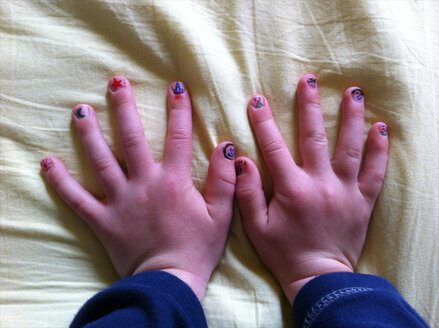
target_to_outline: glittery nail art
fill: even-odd
[[[235,148],[233,144],[231,143],[229,143],[224,146],[223,151],[224,157],[229,160],[234,160],[235,152]]]
[[[46,158],[42,160],[40,164],[41,167],[45,173],[49,172],[54,166],[54,162],[50,158]]]
[[[244,173],[244,171],[246,167],[246,161],[240,160],[236,162],[235,163],[235,167],[236,175],[238,176]]]
[[[379,127],[379,131],[382,136],[388,136],[388,128],[386,124],[380,124]]]
[[[357,103],[363,103],[364,98],[364,94],[363,94],[362,90],[357,88],[358,89],[354,89],[351,93],[352,100]]]
[[[251,104],[252,107],[257,110],[260,110],[265,106],[263,97],[259,96],[257,96],[252,99]]]
[[[317,83],[316,78],[311,77],[309,78],[308,78],[307,82],[308,86],[314,89],[317,88]]]
[[[78,108],[74,111],[75,116],[79,119],[83,118],[87,116],[89,116],[90,112],[88,107],[86,106],[82,106]]]
[[[117,92],[118,91],[126,86],[126,81],[122,78],[118,78],[114,77],[111,82],[110,84],[110,88],[113,92]]]

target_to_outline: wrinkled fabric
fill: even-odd
[[[127,76],[133,86],[141,119],[155,159],[160,162],[163,154],[167,122],[166,96],[168,83],[175,80],[183,81],[190,91],[193,102],[194,147],[192,169],[194,184],[203,192],[210,155],[219,142],[227,140],[235,142],[237,155],[250,156],[260,168],[267,197],[272,195],[272,183],[247,117],[246,104],[253,93],[264,93],[270,102],[274,117],[295,160],[300,164],[297,112],[296,85],[301,75],[310,72],[316,75],[332,155],[340,126],[340,107],[343,90],[351,86],[361,87],[365,94],[365,137],[373,122],[382,121],[389,125],[390,151],[386,180],[372,216],[365,248],[356,271],[380,275],[389,280],[430,325],[439,328],[439,120],[438,112],[439,40],[439,3],[435,1],[236,1],[34,0],[0,1],[0,182],[0,327],[65,327],[88,298],[116,281],[118,277],[102,246],[89,228],[61,199],[44,179],[38,163],[45,155],[55,155],[65,162],[73,177],[97,197],[103,197],[103,191],[93,173],[71,119],[71,110],[77,103],[88,103],[96,109],[105,137],[118,159],[123,160],[113,109],[106,93],[107,80],[118,73]],[[203,304],[209,327],[292,327],[291,308],[274,278],[258,259],[243,230],[239,209],[235,207],[231,230],[224,256],[209,284]]]

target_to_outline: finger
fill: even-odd
[[[299,110],[298,111],[300,138],[300,149],[303,161],[303,166],[306,171],[321,173],[331,169],[328,150],[328,142],[325,130],[324,122],[318,94],[316,79],[314,75],[308,74],[300,79],[297,89]]]
[[[72,119],[77,129],[84,146],[85,150],[95,172],[107,196],[112,197],[118,191],[120,187],[126,183],[126,178],[117,161],[104,138],[97,118],[95,112],[92,107],[84,104],[76,106],[72,112]]]
[[[168,105],[170,109],[169,115],[167,139],[163,164],[177,167],[185,172],[190,172],[192,153],[192,109],[190,96],[186,88],[182,82],[173,82],[168,89]]]
[[[343,97],[342,110],[342,123],[340,133],[332,163],[333,169],[338,176],[344,179],[357,182],[359,169],[361,162],[363,144],[364,122],[364,98],[363,93],[359,87],[353,87],[346,90]]]
[[[143,176],[149,172],[155,165],[154,161],[147,142],[138,112],[132,88],[128,80],[121,76],[116,76],[109,80],[108,84],[108,88],[111,99],[116,111],[120,139],[128,171],[130,177],[134,177]]]
[[[367,146],[367,150],[363,167],[358,180],[359,189],[367,200],[368,199],[371,204],[374,204],[381,190],[385,176],[388,156],[388,132],[387,125],[381,122],[380,122],[373,125],[369,132]]]
[[[54,157],[45,157],[41,162],[41,167],[46,178],[63,200],[85,221],[96,231],[95,229],[99,224],[100,220],[105,217],[105,206],[100,202],[80,185],[76,180],[71,177],[63,163],[58,159]]]
[[[236,184],[236,191],[235,193],[239,208],[242,216],[245,229],[251,238],[255,233],[263,231],[268,221],[267,202],[263,191],[261,178],[258,170],[255,164],[249,159],[245,157],[240,157],[235,160],[236,173],[237,177]]]
[[[248,104],[248,111],[251,123],[254,130],[260,148],[269,170],[273,178],[275,186],[285,180],[289,181],[298,169],[279,131],[273,118],[269,104],[265,97],[261,95],[255,95],[250,100]]]
[[[222,142],[215,148],[210,161],[204,196],[209,213],[214,220],[228,224],[231,220],[233,205],[233,199],[235,191],[235,186],[236,178],[234,164],[234,155],[235,149],[233,144],[229,142]]]

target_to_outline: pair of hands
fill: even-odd
[[[89,159],[106,195],[105,199],[99,201],[71,177],[63,163],[55,157],[45,157],[41,163],[45,176],[64,200],[93,230],[101,241],[120,276],[124,277],[146,271],[157,270],[167,271],[184,281],[201,300],[204,295],[209,278],[220,260],[225,246],[232,214],[233,198],[235,194],[242,214],[245,230],[263,262],[276,277],[291,303],[304,283],[319,275],[332,272],[353,271],[364,245],[369,219],[382,185],[386,169],[388,144],[386,124],[377,123],[370,129],[364,165],[359,175],[363,142],[364,118],[364,98],[360,88],[348,88],[343,96],[342,125],[334,159],[330,161],[326,137],[315,77],[308,74],[300,79],[297,90],[299,102],[300,148],[303,161],[302,168],[295,164],[275,123],[267,99],[261,95],[253,96],[248,105],[248,113],[261,150],[274,182],[274,195],[267,205],[258,169],[250,159],[245,157],[234,158],[234,146],[229,142],[221,142],[214,150],[210,161],[204,196],[194,187],[190,171],[192,154],[192,132],[191,101],[187,88],[180,82],[173,82],[168,89],[169,120],[164,158],[157,164],[152,157],[137,110],[133,91],[128,80],[120,75],[108,81],[108,90],[116,112],[119,134],[127,170],[125,174],[105,141],[94,110],[88,105],[82,104],[75,107],[71,114]]]

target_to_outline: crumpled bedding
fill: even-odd
[[[72,175],[97,197],[104,195],[92,171],[70,117],[72,106],[82,102],[90,103],[96,109],[106,138],[118,158],[122,159],[115,118],[106,93],[106,82],[112,75],[121,74],[129,78],[134,88],[142,121],[156,161],[162,158],[167,123],[166,94],[168,83],[174,80],[185,81],[193,100],[194,139],[193,180],[201,192],[204,187],[209,157],[216,144],[224,140],[234,141],[238,155],[250,156],[259,165],[266,193],[270,198],[272,183],[247,118],[246,105],[252,93],[259,92],[268,97],[276,121],[295,159],[300,162],[295,88],[300,76],[310,71],[317,76],[327,132],[332,154],[340,125],[340,106],[343,89],[353,85],[361,86],[366,95],[366,129],[379,120],[389,125],[390,153],[386,180],[372,217],[365,248],[356,271],[381,275],[390,280],[432,327],[439,327],[439,86],[439,1],[225,1],[45,0],[10,0],[0,2],[0,182],[0,327],[66,327],[81,306],[89,297],[119,279],[100,243],[87,226],[59,197],[44,180],[38,164],[45,155],[56,155],[66,163]],[[203,304],[210,327],[292,327],[291,309],[275,279],[260,262],[244,232],[239,211],[236,204],[230,234],[224,256],[210,282]]]

